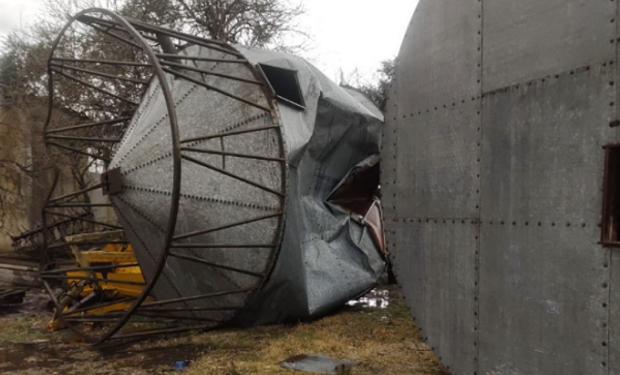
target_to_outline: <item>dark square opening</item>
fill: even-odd
[[[260,66],[278,98],[287,104],[291,104],[296,107],[301,109],[305,109],[305,104],[298,80],[297,71],[261,64]]]
[[[619,236],[620,232],[620,144],[614,144],[605,146],[605,166],[604,189],[601,232],[601,243],[606,246],[620,247],[620,240]]]

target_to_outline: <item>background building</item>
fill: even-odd
[[[43,143],[43,126],[47,112],[47,101],[39,98],[28,98],[17,95],[11,95],[0,85],[0,252],[9,252],[13,250],[13,237],[40,228],[42,210],[53,180],[53,163]],[[55,194],[62,195],[76,190],[79,185],[76,180],[76,173],[86,180],[100,181],[100,171],[94,166],[84,168],[83,172],[67,165],[60,165],[60,179]],[[99,219],[115,221],[115,217],[111,208],[102,207],[93,209],[94,216]],[[105,199],[99,190],[88,193],[94,203],[101,202]],[[56,117],[64,117],[68,123],[75,121],[75,116],[67,113],[55,113]]]
[[[10,234],[17,234],[30,228],[36,220],[36,204],[33,199],[33,180],[29,171],[32,164],[32,129],[29,125],[29,115],[0,87],[0,251],[5,251],[11,249],[11,241]]]

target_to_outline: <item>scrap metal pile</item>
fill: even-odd
[[[58,36],[49,61],[50,114],[45,132],[47,148],[58,163],[89,163],[103,170],[101,183],[95,174],[89,185],[72,192],[50,192],[44,223],[60,215],[76,218],[72,211],[86,209],[100,213],[86,220],[95,231],[123,229],[143,274],[144,283],[117,279],[120,268],[134,266],[117,262],[81,263],[80,274],[68,275],[75,267],[48,269],[43,274],[44,282],[56,305],[58,320],[94,342],[218,327],[227,323],[241,326],[316,318],[371,289],[385,270],[383,226],[379,200],[379,145],[383,117],[379,110],[359,93],[339,87],[306,61],[293,56],[196,37],[121,17],[106,10],[92,9],[78,13]],[[140,293],[113,300],[102,291],[101,284],[116,281],[118,285],[141,285]],[[66,107],[89,114],[82,123],[66,124],[54,117],[55,108]],[[58,298],[53,285],[60,277],[82,286],[75,298]],[[119,43],[115,60],[93,58],[99,43]],[[73,255],[102,243],[98,240],[82,239]],[[82,32],[89,48],[76,48],[74,35]],[[76,85],[89,95],[73,99]],[[103,214],[112,207],[116,220]],[[93,199],[92,194],[102,192],[103,200]]]

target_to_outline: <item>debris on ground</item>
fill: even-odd
[[[307,372],[319,374],[334,374],[339,375],[350,374],[351,368],[357,364],[356,362],[345,360],[338,360],[322,355],[296,355],[280,363],[281,367],[297,371]]]
[[[0,283],[22,287],[36,287],[40,286],[39,269],[39,264],[32,259],[28,259],[17,256],[17,254],[10,252],[0,252]]]
[[[25,297],[26,291],[23,289],[4,289],[0,288],[0,306],[9,305],[22,304]]]
[[[186,369],[189,364],[189,362],[187,361],[176,361],[174,367],[175,370],[178,371],[182,371]]]
[[[358,363],[350,373],[354,375],[408,375],[413,374],[436,375],[449,375],[423,341],[398,290],[393,288],[378,288],[354,306],[346,306],[339,312],[312,322],[254,327],[246,329],[222,329],[190,335],[164,337],[140,342],[110,343],[95,348],[79,341],[69,330],[53,333],[47,331],[45,327],[51,313],[41,308],[45,301],[36,299],[28,292],[21,313],[0,314],[0,374],[27,374],[31,375],[64,374],[169,374],[176,373],[175,365],[178,360],[190,363],[180,373],[191,375],[205,374],[222,375],[270,374],[293,375],[294,371],[278,366],[282,360],[303,353],[318,353],[333,358],[343,358]]]

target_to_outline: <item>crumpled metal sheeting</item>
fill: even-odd
[[[248,325],[318,317],[372,288],[385,270],[385,263],[368,230],[359,222],[352,219],[350,213],[336,209],[325,200],[357,164],[379,153],[380,137],[383,118],[368,108],[345,90],[328,79],[315,68],[302,59],[277,53],[239,47],[252,63],[258,63],[296,70],[307,110],[301,111],[279,102],[278,107],[282,124],[289,164],[289,187],[284,237],[278,258],[270,278],[248,308],[235,320],[235,324]]]
[[[196,161],[182,159],[181,192],[175,236],[216,228],[270,215],[275,217],[213,232],[192,236],[175,243],[242,245],[238,248],[175,248],[170,251],[186,258],[170,255],[152,293],[158,301],[258,288],[262,282],[260,275],[268,274],[279,235],[277,214],[282,210],[281,197],[243,182],[232,176],[237,176],[273,190],[280,190],[284,176],[280,164],[260,160],[235,158],[218,154],[185,151],[182,153]],[[163,90],[151,87],[138,111],[137,120],[123,141],[111,167],[121,167],[124,190],[111,198],[132,243],[147,280],[153,279],[157,262],[163,250],[164,234],[168,224],[172,192],[173,171],[170,126]],[[273,125],[271,113],[185,79],[168,75],[178,119],[181,140]],[[279,137],[275,129],[233,137],[185,142],[182,147],[209,151],[256,155],[275,158],[280,157]],[[225,322],[247,303],[248,292],[167,304],[166,309],[206,309],[176,314]],[[248,101],[268,108],[268,100],[258,86],[251,83],[183,70],[183,74],[241,97]],[[246,79],[256,79],[246,64],[220,64],[179,60],[186,65]],[[224,53],[192,45],[179,53],[187,55],[223,59],[229,57]],[[230,176],[196,163],[227,171]],[[267,247],[253,248],[248,245],[263,244]],[[158,86],[158,81],[152,81],[151,86]],[[226,307],[231,310],[214,310]]]
[[[187,142],[183,147],[274,158],[284,157],[289,170],[282,169],[279,163],[184,150],[183,154],[196,161],[183,160],[176,236],[206,229],[222,227],[254,218],[268,217],[257,221],[190,237],[181,241],[188,244],[276,244],[272,247],[215,248],[211,249],[175,248],[174,252],[229,267],[224,269],[170,256],[153,292],[156,299],[163,300],[233,290],[260,289],[249,299],[250,293],[231,294],[213,299],[185,301],[166,305],[174,309],[233,307],[244,308],[233,323],[240,325],[262,324],[317,317],[372,288],[385,269],[384,259],[366,227],[347,212],[327,202],[327,198],[356,165],[378,154],[383,119],[379,111],[357,93],[350,93],[338,86],[305,61],[296,57],[262,50],[237,47],[253,65],[262,64],[296,70],[305,110],[278,100],[274,103],[282,133],[282,140],[274,129],[229,137]],[[172,164],[169,124],[162,91],[151,86],[111,166],[122,168],[124,191],[111,198],[147,278],[152,278],[156,261],[161,253],[171,196]],[[276,125],[271,113],[186,80],[169,76],[182,139]],[[269,100],[255,84],[183,70],[187,75],[234,94],[259,105],[269,107]],[[246,79],[256,79],[245,64],[236,64],[190,61],[183,64]],[[182,315],[226,321],[236,314],[236,310],[224,311],[184,311]],[[193,46],[182,50],[181,54],[221,59],[228,56],[210,49]],[[222,170],[261,185],[263,190],[215,170]],[[285,186],[285,200],[273,193]],[[283,226],[279,225],[279,212],[283,212]],[[265,285],[258,276],[269,275]]]

